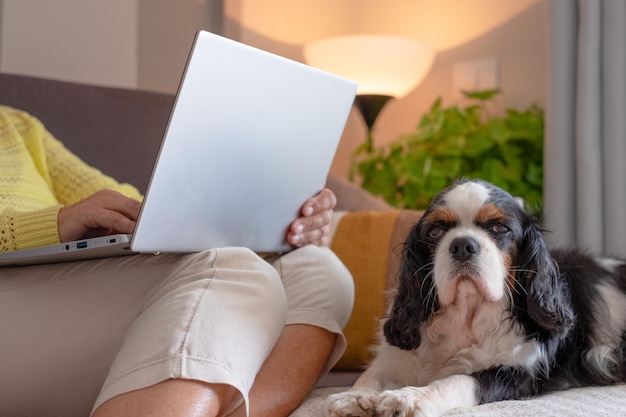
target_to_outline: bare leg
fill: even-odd
[[[260,370],[249,394],[250,402],[250,417],[278,417],[287,416],[298,406],[314,385],[327,361],[335,342],[337,335],[324,329],[310,325],[298,324],[286,325],[284,330],[270,354]],[[241,407],[236,414],[237,417],[245,416]]]
[[[216,384],[208,384],[194,380],[170,379],[146,388],[129,392],[112,398],[101,405],[94,413],[92,417],[122,417],[126,416],[133,417],[157,417],[161,416],[174,417],[213,417],[219,415],[222,409],[231,404],[238,392],[235,388],[228,385]]]
[[[316,382],[335,343],[336,335],[324,329],[308,325],[287,325],[259,373],[250,392],[250,417],[273,417],[288,416],[301,402]],[[109,400],[97,409],[92,417],[121,417],[126,416],[141,417],[145,416],[192,417],[215,417],[230,404],[238,393],[236,389],[228,385],[210,384],[192,380],[170,379],[149,387],[119,395]],[[243,406],[234,414],[238,417],[245,415]]]

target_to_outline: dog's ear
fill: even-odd
[[[535,221],[529,221],[525,228],[522,242],[519,248],[519,257],[520,263],[517,275],[518,283],[525,288],[521,291],[526,297],[526,308],[528,316],[542,328],[559,337],[565,337],[574,324],[574,312],[571,302],[571,298],[568,285],[560,274],[558,266],[552,258],[546,245],[541,231]]]
[[[426,244],[421,241],[420,237],[421,221],[410,232],[405,243],[403,257],[398,279],[398,286],[395,296],[390,316],[383,326],[384,334],[389,344],[407,350],[418,348],[421,341],[419,330],[421,324],[432,312],[436,302],[431,275],[432,267],[431,253]]]

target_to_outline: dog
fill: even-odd
[[[525,212],[520,204],[507,192],[487,182],[466,179],[458,181],[437,195],[407,238],[392,306],[382,326],[384,338],[374,350],[375,358],[350,390],[329,396],[324,405],[326,416],[427,417],[438,416],[452,409],[511,399],[526,399],[546,392],[580,386],[613,384],[626,381],[626,260],[591,255],[579,249],[548,251],[538,219]]]

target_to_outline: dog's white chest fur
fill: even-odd
[[[444,307],[434,314],[431,320],[422,326],[424,347],[429,351],[436,351],[441,352],[437,355],[445,357],[440,361],[442,365],[449,362],[462,351],[478,343],[484,339],[489,328],[497,327],[497,323],[492,323],[494,316],[493,310],[495,310],[495,317],[501,317],[503,313],[498,305],[481,303],[481,297],[476,290],[474,283],[466,280],[458,282],[457,289],[458,296],[455,303]]]
[[[380,345],[372,367],[386,375],[383,389],[409,385],[416,386],[423,386],[435,380],[456,374],[469,374],[476,371],[489,368],[498,363],[516,364],[527,367],[532,367],[541,355],[539,348],[534,342],[528,342],[522,330],[516,327],[510,319],[507,302],[485,303],[471,282],[459,282],[459,296],[455,304],[443,307],[421,327],[422,341],[418,349],[405,351],[384,343]]]

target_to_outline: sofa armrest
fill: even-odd
[[[384,211],[391,210],[393,207],[381,198],[375,196],[364,189],[344,179],[338,177],[331,174],[328,176],[326,186],[334,192],[338,199],[336,209],[338,211],[361,211],[365,210],[380,211]]]

